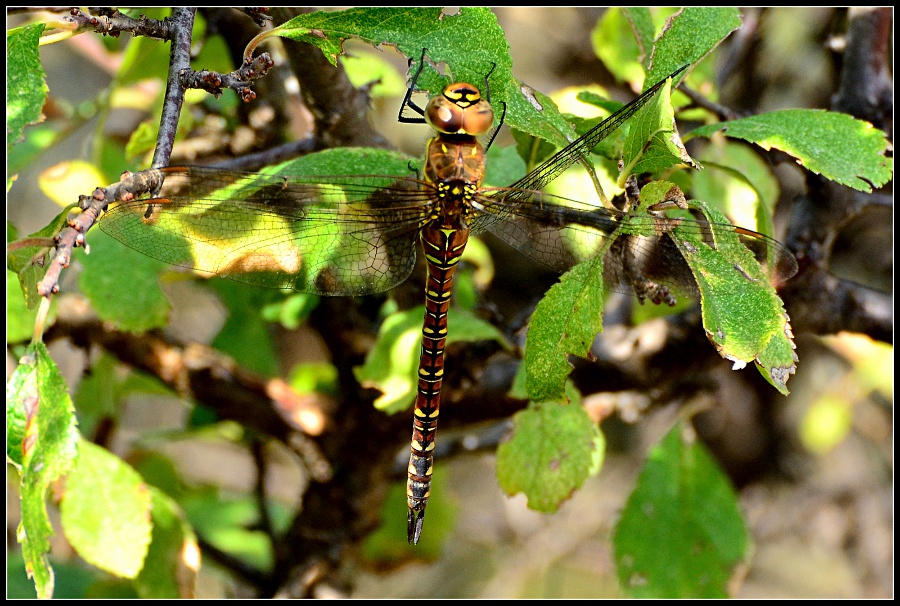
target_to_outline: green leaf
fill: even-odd
[[[67,385],[49,355],[44,344],[39,342],[30,345],[7,385],[7,458],[19,470],[21,481],[22,520],[17,531],[28,574],[34,581],[38,596],[50,598],[53,594],[54,574],[47,558],[50,548],[49,538],[53,533],[46,509],[45,499],[50,486],[71,469],[77,455],[78,434],[73,406],[67,392]]]
[[[446,15],[438,8],[405,8],[358,8],[335,12],[316,12],[297,16],[274,30],[272,34],[310,43],[320,48],[333,63],[341,52],[343,41],[350,37],[357,37],[373,45],[391,44],[418,63],[423,49],[428,49],[427,59],[434,63],[446,63],[450,77],[442,77],[428,64],[417,81],[417,88],[435,95],[451,82],[469,82],[482,88],[485,76],[490,72],[490,100],[496,109],[503,103],[507,105],[506,122],[513,127],[561,146],[568,144],[573,131],[549,98],[523,85],[513,77],[509,46],[494,14],[488,8],[463,8],[455,15]]]
[[[7,31],[7,149],[24,138],[24,130],[27,125],[39,122],[43,119],[41,112],[48,90],[45,80],[46,76],[41,64],[38,49],[38,44],[44,29],[44,23],[38,23]]]
[[[747,556],[748,534],[739,510],[736,496],[728,480],[700,442],[684,436],[688,431],[679,423],[652,449],[615,529],[613,539],[619,578],[623,587],[635,598],[727,598],[727,584],[735,566]]]
[[[623,159],[625,166],[619,177],[619,183],[624,185],[624,180],[631,174],[658,173],[672,166],[683,163],[693,166],[693,161],[688,154],[677,132],[670,96],[671,82],[667,82],[660,91],[636,116],[626,138]]]
[[[319,300],[318,296],[305,293],[299,293],[295,292],[277,301],[265,305],[261,311],[262,317],[268,321],[280,323],[285,328],[289,330],[296,330],[306,319],[318,304]]]
[[[88,235],[91,254],[80,255],[83,270],[79,276],[80,291],[91,301],[93,308],[102,319],[116,322],[121,329],[132,332],[140,332],[167,325],[170,305],[159,284],[159,276],[169,269],[167,265],[130,249],[99,230],[94,229]]]
[[[301,157],[266,169],[262,172],[270,174],[307,176],[376,175],[408,175],[412,176],[409,163],[422,161],[402,154],[382,149],[366,148],[334,148]]]
[[[690,136],[710,136],[718,130],[723,130],[727,136],[752,142],[767,150],[774,148],[785,152],[796,158],[801,165],[829,179],[861,191],[869,192],[872,188],[884,185],[892,176],[892,159],[884,155],[890,146],[884,133],[868,123],[840,113],[811,109],[793,109],[772,112],[742,119],[704,126],[691,132]]]
[[[63,528],[67,539],[85,561],[116,576],[134,579],[143,567],[151,536],[150,506],[151,500],[148,488],[136,471],[110,452],[87,441],[80,441],[78,462],[68,476],[60,508]]]
[[[784,322],[780,331],[775,333],[755,360],[757,368],[764,378],[784,395],[788,395],[786,384],[790,376],[795,373],[798,360],[793,334],[788,315],[784,312],[783,316]]]
[[[789,375],[794,372],[796,359],[790,328],[783,305],[768,277],[753,255],[741,242],[736,232],[729,228],[726,217],[699,201],[690,202],[700,209],[712,223],[715,250],[700,239],[696,233],[686,233],[676,226],[674,233],[675,241],[696,278],[700,292],[704,328],[710,340],[723,357],[736,363],[735,369],[742,368],[747,362],[756,361],[761,371],[783,393],[787,393],[785,384]]]
[[[514,430],[510,440],[500,445],[497,452],[497,474],[502,489],[510,495],[522,492],[528,497],[528,508],[543,512],[553,512],[576,490],[581,487],[586,479],[599,471],[604,456],[605,444],[603,435],[581,405],[559,401],[544,401],[516,414],[514,418]]]
[[[703,58],[733,31],[739,28],[741,24],[740,12],[735,7],[686,7],[668,19],[654,46],[651,66],[645,81],[645,88],[661,79],[679,67],[688,63],[695,64]]]
[[[561,277],[560,282],[553,286],[537,306],[531,320],[527,338],[525,361],[526,371],[526,389],[532,401],[557,400],[564,398],[566,380],[572,369],[567,358],[569,354],[586,357],[593,340],[602,329],[603,283],[603,250],[591,259],[574,267]]]
[[[422,335],[422,325],[425,312],[424,305],[410,310],[393,314],[387,317],[379,330],[378,337],[374,346],[369,352],[363,365],[354,369],[354,374],[362,386],[378,389],[383,393],[375,402],[375,407],[391,414],[407,409],[414,401],[418,380],[418,369]],[[461,309],[453,309],[448,317],[448,330],[447,345],[457,342],[468,342],[494,340],[509,347],[501,332],[492,325]]]
[[[495,145],[487,151],[487,161],[485,183],[502,187],[514,182],[526,174],[526,166],[517,150],[514,146],[502,147]],[[513,131],[514,138],[517,131]]]
[[[654,25],[653,16],[650,9],[646,7],[629,7],[620,9],[624,16],[629,22],[640,53],[638,56],[644,68],[648,67],[648,63],[653,49],[656,29]],[[655,11],[659,12],[666,9],[655,8]]]
[[[271,570],[274,560],[270,537],[261,529],[257,499],[251,497],[232,499],[224,498],[216,489],[204,489],[185,496],[180,501],[192,525],[200,536],[217,548],[239,559],[260,570]],[[269,500],[267,504],[268,511],[277,532],[285,529],[290,520],[290,513],[287,506],[275,500]]]
[[[199,561],[192,562],[190,556],[194,554],[199,555],[196,536],[187,521],[186,515],[176,502],[158,489],[150,486],[149,491],[151,497],[152,539],[144,561],[144,565],[134,582],[138,595],[145,599],[151,598],[168,599],[192,597],[192,593],[185,590],[193,585]]]

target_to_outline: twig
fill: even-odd
[[[699,92],[682,83],[677,89],[689,97],[693,105],[707,110],[713,113],[721,120],[734,120],[741,117],[739,113],[723,105],[711,101]]]
[[[258,26],[262,27],[272,20],[272,17],[268,14],[270,9],[267,7],[241,7],[240,10],[252,19]]]
[[[74,7],[64,20],[75,24],[78,31],[92,31],[117,38],[122,32],[127,32],[135,36],[142,36],[154,38],[161,40],[169,40],[172,34],[170,30],[171,22],[169,18],[161,20],[151,19],[143,15],[138,19],[131,18],[114,9],[97,9],[98,15],[92,15],[84,12]]]
[[[248,87],[255,80],[267,74],[275,64],[268,53],[264,53],[252,59],[250,63],[245,63],[238,69],[226,74],[208,70],[195,71],[191,69],[185,69],[179,74],[181,84],[185,89],[192,88],[205,90],[217,97],[221,96],[223,87],[233,89],[245,103],[256,99],[256,93]]]
[[[175,8],[170,19],[172,34],[169,69],[165,95],[157,138],[157,142],[151,166],[155,168],[168,166],[184,98],[185,89],[180,81],[181,74],[190,70],[190,51],[192,30],[196,8]]]
[[[255,489],[254,491],[257,499],[257,508],[259,512],[260,522],[262,529],[274,544],[277,540],[277,536],[272,522],[267,503],[265,484],[267,467],[267,462],[264,450],[265,446],[264,442],[257,437],[251,439],[250,450],[256,468]]]
[[[79,202],[83,212],[68,222],[69,226],[63,229],[54,239],[58,251],[52,260],[44,277],[37,285],[38,294],[45,297],[58,292],[58,281],[61,271],[70,264],[73,249],[85,244],[84,236],[111,202],[118,200],[129,200],[160,187],[162,183],[162,175],[159,171],[150,170],[137,173],[126,173],[122,180],[105,188],[98,188],[89,196],[79,196]]]
[[[892,134],[893,96],[893,80],[890,73],[889,57],[892,35],[893,10],[889,7],[875,8],[851,8],[849,12],[850,19],[848,26],[844,64],[841,74],[840,85],[833,101],[833,109],[853,115],[858,118],[870,121],[877,127]]]

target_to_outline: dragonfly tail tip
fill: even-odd
[[[409,544],[416,545],[420,538],[423,526],[425,513],[424,510],[414,510],[410,509],[408,512],[408,518],[407,531]]]

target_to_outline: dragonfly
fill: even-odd
[[[302,175],[247,173],[197,167],[158,168],[164,186],[153,198],[123,202],[107,210],[99,222],[100,229],[133,249],[164,262],[264,287],[283,288],[329,296],[356,296],[386,291],[405,281],[412,271],[421,245],[426,266],[425,307],[407,486],[407,533],[410,544],[419,542],[430,492],[445,359],[448,316],[455,273],[469,237],[490,231],[531,258],[562,272],[579,260],[571,245],[572,236],[588,236],[607,243],[623,220],[650,228],[650,236],[617,238],[604,252],[604,281],[616,290],[656,302],[672,303],[676,295],[697,296],[697,284],[674,244],[665,236],[667,221],[654,214],[636,215],[543,193],[541,189],[576,162],[583,162],[588,153],[645,105],[665,85],[665,78],[507,188],[484,187],[485,149],[480,140],[488,137],[496,116],[489,100],[475,85],[457,81],[430,98],[424,109],[407,99],[403,101],[421,117],[405,120],[427,122],[436,132],[427,144],[422,177],[387,175]],[[796,272],[796,260],[780,243],[760,234],[728,225],[768,268],[774,284],[786,280]],[[678,229],[710,238],[709,222],[680,219]],[[409,85],[413,89],[422,65]],[[678,77],[687,65],[668,76]]]

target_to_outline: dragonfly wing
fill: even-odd
[[[594,257],[602,251],[604,280],[614,290],[659,302],[674,302],[674,295],[694,297],[698,295],[697,283],[681,249],[682,244],[675,235],[676,226],[682,233],[692,234],[715,249],[715,230],[725,230],[736,233],[743,244],[754,253],[758,262],[768,269],[773,284],[777,285],[796,273],[796,262],[790,252],[776,241],[746,229],[686,219],[675,219],[649,214],[624,214],[542,193],[513,190],[516,195],[511,198],[502,198],[503,193],[478,199],[482,213],[472,221],[473,231],[490,231],[527,256],[562,273],[578,262]]]
[[[199,169],[184,169],[167,177],[167,185],[156,199],[125,202],[110,210],[98,223],[103,231],[140,252],[170,264],[199,270],[258,286],[284,288],[326,295],[357,295],[385,291],[405,280],[414,266],[418,228],[430,202],[415,181],[402,179],[388,185],[383,177],[277,177]]]

